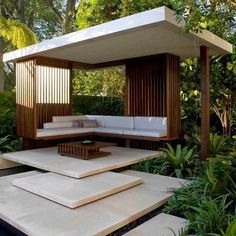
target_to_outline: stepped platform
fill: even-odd
[[[50,173],[45,173],[22,178],[15,179],[13,182],[14,185],[23,189],[68,207],[71,208],[76,208],[94,201],[119,192],[143,183],[143,180],[140,178],[132,176],[119,173],[110,172],[106,172],[84,178],[78,179],[68,177],[48,172]]]
[[[48,236],[55,235],[59,236],[98,235],[106,235],[133,221],[166,203],[173,194],[169,189],[180,188],[186,181],[180,179],[128,170],[120,173],[143,179],[144,183],[134,187],[82,206],[75,209],[71,209],[14,186],[12,182],[20,178],[36,176],[42,172],[35,171],[12,175],[0,178],[0,187],[1,191],[0,198],[0,218],[27,235],[32,236]]]
[[[181,233],[187,227],[188,223],[189,222],[185,219],[171,215],[163,213],[162,213],[137,227],[125,234],[125,236],[169,236],[180,235],[180,231]]]
[[[57,153],[57,147],[53,147],[51,148],[47,148],[30,150],[3,154],[1,157],[5,159],[40,169],[56,173],[70,177],[77,178],[81,178],[111,170],[116,169],[134,164],[142,161],[151,159],[156,158],[160,156],[160,152],[156,151],[152,151],[137,149],[118,147],[112,147],[102,148],[101,151],[111,152],[111,154],[107,156],[86,160],[79,159],[66,156],[62,156]]]

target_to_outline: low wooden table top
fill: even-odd
[[[115,143],[99,142],[95,142],[90,144],[81,142],[72,142],[70,143],[66,143],[58,144],[58,153],[62,155],[70,156],[72,157],[81,158],[85,160],[100,157],[105,156],[111,154],[110,152],[102,151],[98,150],[101,148],[110,147],[110,146],[114,146],[116,145]]]
[[[60,145],[73,147],[77,147],[89,150],[92,149],[97,149],[106,147],[115,146],[116,144],[117,143],[101,142],[96,142],[92,144],[84,144],[80,141],[76,142],[72,142],[59,144]]]

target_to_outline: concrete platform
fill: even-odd
[[[108,196],[127,189],[135,186],[144,182],[141,178],[140,178],[127,175],[119,173],[109,172],[102,173],[84,178],[78,179],[68,177],[49,172],[27,177],[15,179],[13,182],[14,185],[28,191],[68,207],[71,208],[75,208],[89,203]]]
[[[21,178],[38,174],[40,172],[29,172],[21,174],[8,176],[0,178],[0,187],[1,191],[0,198],[0,218],[12,225],[29,236],[50,236],[54,235],[61,236],[76,236],[81,235],[85,236],[98,235],[106,235],[133,221],[164,204],[171,197],[173,193],[168,190],[171,188],[179,188],[187,181],[174,178],[132,171],[124,171],[122,173],[141,178],[144,180],[145,183],[129,189],[80,207],[75,209],[70,209],[41,197],[18,188],[12,185],[13,179]]]
[[[160,152],[156,151],[150,151],[146,150],[136,149],[117,147],[111,147],[100,149],[104,151],[111,152],[112,154],[108,156],[96,158],[88,160],[81,160],[81,159],[64,156],[57,154],[57,147],[47,148],[30,150],[10,153],[7,153],[1,156],[8,160],[31,166],[40,169],[76,178],[81,178],[96,174],[107,171],[131,165],[142,161],[155,158],[160,156]]]
[[[187,227],[188,223],[189,222],[185,219],[171,215],[163,213],[162,213],[144,223],[132,230],[125,234],[125,236],[169,236],[180,235],[181,230],[183,230]]]

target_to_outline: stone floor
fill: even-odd
[[[115,232],[123,227],[128,225],[143,216],[163,206],[173,194],[173,190],[181,187],[187,181],[180,179],[128,170],[121,169],[142,161],[160,157],[160,152],[118,147],[112,147],[104,148],[103,151],[112,152],[109,156],[102,157],[86,160],[64,156],[57,154],[57,147],[9,153],[2,155],[7,161],[13,161],[36,168],[41,169],[0,178],[0,218],[23,233],[30,236],[52,236],[105,235]],[[140,225],[137,232],[143,232]],[[111,172],[112,169],[117,172]],[[161,225],[164,225],[162,220]]]
[[[153,210],[163,205],[173,194],[169,189],[181,187],[186,182],[185,180],[133,171],[124,171],[122,173],[143,179],[144,183],[135,187],[129,189],[80,207],[75,209],[70,209],[41,197],[13,186],[12,182],[16,179],[28,176],[33,176],[40,173],[36,171],[13,175],[0,178],[0,187],[1,191],[0,200],[0,217],[5,221],[18,229],[28,235],[32,235],[36,236],[41,235],[47,236],[56,235],[60,236],[97,235],[105,235],[110,233],[135,220]]]
[[[81,160],[81,159],[58,155],[56,147],[51,148],[47,148],[31,150],[9,153],[3,154],[1,157],[5,159],[34,167],[40,169],[53,172],[75,178],[81,178],[92,175],[111,170],[127,166],[146,160],[156,158],[160,156],[160,152],[156,151],[150,151],[146,150],[136,149],[117,147],[111,147],[100,149],[112,153],[111,155],[103,157],[93,159],[89,160]]]
[[[75,208],[89,203],[105,197],[125,190],[143,183],[142,178],[132,176],[119,173],[111,172],[110,171],[80,179],[77,179],[68,177],[50,172],[23,178],[19,178],[13,181],[13,185],[21,188],[25,190],[61,204],[70,208]]]
[[[170,236],[179,235],[181,231],[185,229],[189,222],[185,219],[167,214],[163,213],[162,213],[137,227],[125,234],[123,235],[126,236]]]

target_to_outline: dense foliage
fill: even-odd
[[[123,112],[124,106],[124,100],[120,97],[105,97],[99,96],[101,97],[95,96],[83,96],[79,95],[81,96],[74,96],[72,97],[73,103],[73,113],[76,114],[92,114],[111,115],[109,114],[123,115],[124,111]]]
[[[199,235],[223,235],[223,234],[232,221],[235,225],[236,215],[236,166],[231,161],[227,161],[223,158],[212,158],[202,165],[198,171],[196,179],[177,191],[174,197],[172,197],[165,208],[165,212],[173,214],[187,218],[190,222],[189,227],[189,233]],[[234,233],[236,233],[235,228],[234,224]]]
[[[6,152],[20,150],[21,148],[21,141],[16,135],[16,119],[15,98],[15,94],[13,93],[0,93],[0,152]]]
[[[186,178],[190,180],[187,184],[180,189],[176,191],[174,196],[170,199],[167,205],[165,206],[164,211],[168,213],[186,218],[190,223],[187,231],[181,235],[197,235],[201,236],[205,235],[214,236],[227,235],[232,236],[236,235],[236,139],[226,138],[215,133],[211,135],[211,150],[210,157],[205,161],[200,160],[198,152],[199,138],[196,138],[189,142],[189,146],[183,148],[179,145],[175,148],[169,145],[163,150],[163,154],[160,158],[143,162],[133,167],[137,170],[152,173]]]
[[[119,68],[111,69],[107,69],[89,72],[90,71],[78,71],[78,70],[74,72],[73,87],[73,94],[76,95],[82,95],[99,96],[124,97],[125,93],[124,89],[125,81],[125,71],[123,67],[117,67]]]

